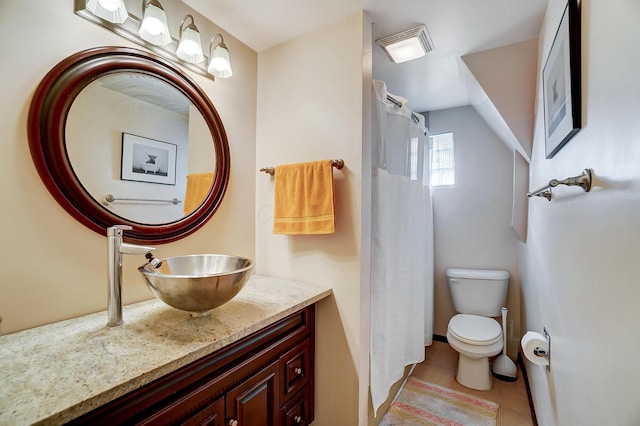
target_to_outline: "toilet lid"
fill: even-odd
[[[463,342],[468,344],[475,345],[492,344],[501,337],[501,328],[498,322],[492,318],[474,315],[464,314],[458,314],[451,319],[448,326],[449,331],[458,339]]]

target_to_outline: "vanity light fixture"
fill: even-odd
[[[107,21],[114,23],[122,23],[127,19],[128,15],[124,0],[88,0],[86,6],[87,9],[95,15]]]
[[[228,49],[221,34],[216,34],[211,41],[208,52],[204,50],[207,46],[202,44],[202,36],[195,24],[194,15],[188,14],[183,17],[179,30],[179,40],[172,36],[168,30],[166,14],[158,0],[142,0],[142,19],[124,8],[125,0],[73,0],[75,4],[75,13],[79,16],[153,52],[172,62],[212,80],[216,77],[225,78],[232,76]],[[120,22],[110,20],[115,19],[115,15],[107,15],[102,12],[111,9],[115,11],[119,11],[124,9],[123,15],[118,15]]]
[[[376,44],[381,47],[390,60],[396,63],[400,63],[419,58],[425,55],[432,50],[434,46],[425,25],[422,25],[411,29],[376,40]]]
[[[167,22],[167,17],[160,3],[156,0],[143,0],[143,18],[140,26],[139,33],[140,37],[144,40],[155,45],[164,46],[168,44],[172,41]]]
[[[228,49],[224,42],[223,36],[220,34],[216,34],[212,39],[209,48],[210,60],[207,70],[213,75],[220,78],[227,78],[232,76],[232,72]],[[220,42],[216,44],[215,48],[213,48],[214,42],[219,36]]]
[[[193,16],[189,14],[182,19],[179,32],[180,38],[176,53],[179,58],[190,63],[199,63],[204,61],[204,57],[201,44],[201,40],[199,31],[195,24]],[[185,28],[185,23],[189,18],[191,22]]]

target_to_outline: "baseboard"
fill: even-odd
[[[520,351],[518,351],[517,356],[517,362],[520,367],[524,381],[530,408],[531,415],[534,426],[538,426],[538,424],[533,402],[532,396],[529,384],[528,378],[527,371],[524,364],[524,359]]]
[[[445,336],[434,334],[433,336],[433,340],[436,341],[446,343],[448,343],[447,337]]]

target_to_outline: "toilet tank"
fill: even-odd
[[[505,306],[508,286],[509,274],[507,271],[497,270],[465,269],[451,268],[446,271],[448,284],[454,308],[457,313],[470,314],[491,317],[496,317],[501,315],[501,308]]]

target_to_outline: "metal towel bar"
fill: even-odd
[[[332,160],[331,163],[332,166],[337,169],[340,170],[344,167],[344,160],[340,159],[336,159],[338,160]],[[272,176],[276,175],[275,174],[275,168],[273,167],[267,167],[259,169],[261,170],[259,171],[264,172]]]
[[[578,186],[582,187],[585,192],[589,192],[592,184],[592,177],[593,169],[584,169],[581,175],[567,178],[563,180],[553,179],[549,181],[549,184],[535,191],[527,193],[528,197],[538,196],[547,198],[548,201],[551,201],[552,195],[551,189],[559,185]]]
[[[120,201],[136,202],[149,203],[170,203],[174,205],[180,204],[182,202],[176,198],[170,199],[147,199],[129,198],[125,198],[115,197],[111,194],[107,194],[104,198],[102,202],[103,205],[108,206],[110,203]]]

